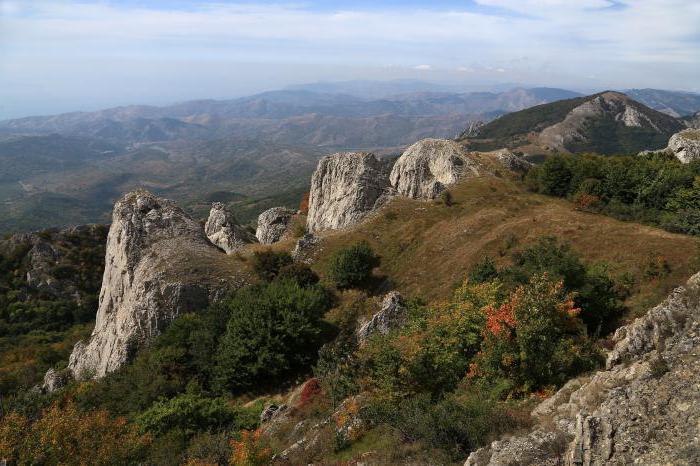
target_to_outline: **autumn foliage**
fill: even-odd
[[[119,464],[126,464],[137,459],[151,442],[150,435],[140,435],[133,425],[129,425],[124,417],[112,418],[106,410],[98,410],[82,413],[72,401],[68,400],[63,403],[56,402],[43,412],[41,417],[34,422],[18,413],[10,413],[0,420],[0,450],[4,459],[21,464],[92,464],[96,465]]]
[[[260,429],[253,431],[242,430],[240,440],[231,440],[232,454],[229,460],[230,464],[234,466],[261,466],[269,464],[272,458],[272,451],[269,447],[265,446],[261,440],[261,432]]]

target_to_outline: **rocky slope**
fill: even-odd
[[[215,201],[212,205],[208,219],[205,225],[205,231],[207,236],[211,242],[222,249],[228,254],[230,254],[241,248],[246,244],[251,243],[255,241],[255,237],[243,227],[239,225],[232,213],[221,203]]]
[[[137,348],[161,332],[166,325],[180,313],[202,309],[223,289],[238,285],[234,280],[226,281],[231,275],[231,263],[225,262],[226,255],[210,243],[201,226],[170,201],[156,197],[144,190],[127,194],[116,203],[107,240],[104,272],[95,327],[89,341],[76,344],[71,355],[68,367],[76,378],[100,377],[118,368],[127,361]]]
[[[615,346],[607,356],[606,369],[589,376],[572,380],[553,396],[540,404],[532,413],[538,424],[531,433],[494,442],[489,446],[471,453],[464,466],[517,464],[522,465],[573,465],[632,464],[656,465],[667,464],[689,465],[700,463],[700,332],[700,272],[683,286],[675,289],[666,300],[632,323],[617,330],[614,336]]]
[[[343,228],[357,223],[376,208],[385,199],[390,187],[388,164],[377,158],[374,154],[365,152],[350,152],[330,155],[321,159],[311,179],[307,228],[309,232]]]
[[[424,139],[410,146],[395,163],[390,174],[390,180],[397,193],[411,198],[424,199],[433,199],[448,186],[455,183],[464,176],[476,176],[480,174],[479,164],[467,157],[462,145],[454,141],[441,139]]]
[[[618,92],[608,91],[586,97],[564,100],[531,108],[505,115],[482,127],[476,137],[467,138],[471,149],[477,150],[494,149],[501,147],[523,150],[529,152],[595,152],[603,154],[634,153],[644,149],[657,149],[663,146],[671,135],[686,126],[681,120],[649,108]]]

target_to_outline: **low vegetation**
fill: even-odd
[[[323,253],[311,267],[293,261],[282,244],[257,249],[244,259],[255,273],[255,281],[209,308],[181,315],[129,364],[100,380],[73,382],[53,395],[30,390],[48,367],[63,368],[72,343],[90,332],[89,324],[68,323],[55,332],[45,329],[18,334],[1,341],[0,377],[4,414],[0,422],[0,451],[13,464],[264,464],[309,431],[320,435],[316,447],[290,454],[290,464],[339,464],[371,455],[376,462],[461,464],[469,452],[501,435],[530,425],[530,407],[574,376],[599,368],[605,339],[623,320],[661,297],[695,267],[695,239],[590,213],[580,205],[540,194],[571,198],[583,185],[548,183],[550,167],[536,170],[527,181],[532,190],[549,185],[553,190],[533,193],[506,179],[475,179],[450,189],[454,200],[449,208],[396,199],[380,214],[354,230],[325,236]],[[386,289],[398,289],[407,297],[405,325],[358,342],[357,322],[371,316]],[[658,165],[675,181],[667,199],[681,199],[694,185],[694,174],[687,185],[686,168],[652,156],[638,163]],[[260,414],[269,403],[288,404],[286,413],[273,421],[274,429],[261,429]],[[23,280],[10,281],[23,262],[12,260],[4,279],[18,290]],[[591,158],[596,163],[619,163],[616,158]],[[577,162],[562,158],[567,169],[590,158]],[[660,362],[653,376],[664,372]]]
[[[541,193],[571,199],[581,210],[603,213],[624,220],[630,220],[660,226],[670,231],[700,236],[700,163],[681,164],[675,157],[664,154],[649,154],[644,156],[626,157],[604,157],[592,155],[567,156],[563,155],[552,156],[529,173],[526,181],[531,190]]]

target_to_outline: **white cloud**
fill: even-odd
[[[448,70],[463,79],[527,80],[564,86],[586,82],[593,71],[603,86],[695,87],[700,71],[698,28],[700,21],[700,1],[674,0],[637,0],[622,6],[611,0],[475,0],[492,11],[406,7],[361,9],[348,7],[340,11],[312,9],[304,4],[268,4],[194,3],[191,9],[151,9],[114,3],[65,0],[0,1],[0,95],[12,92],[11,84],[44,77],[48,88],[56,75],[95,75],[94,61],[111,60],[116,64],[140,62],[184,63],[191,70],[204,61],[226,64],[235,70],[236,63],[314,65],[322,67],[375,67],[387,70],[411,70],[415,73]],[[96,83],[76,80],[76,86],[89,87]]]

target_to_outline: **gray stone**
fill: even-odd
[[[271,244],[279,241],[287,231],[290,223],[295,212],[283,207],[273,207],[261,213],[258,218],[256,237],[261,244]]]
[[[683,163],[689,163],[696,160],[700,160],[700,129],[686,129],[675,134],[669,139],[668,149]]]
[[[360,327],[357,333],[357,338],[360,345],[364,344],[368,338],[377,333],[382,334],[387,334],[392,330],[400,327],[406,322],[406,307],[400,293],[393,291],[386,294],[383,298],[380,311],[374,314],[370,320]]]
[[[539,422],[531,433],[500,440],[471,454],[465,464],[470,466],[514,464],[589,466],[611,464],[700,464],[700,274],[696,274],[685,285],[674,290],[666,300],[635,321],[619,329],[614,336],[615,345],[607,357],[607,369],[568,383],[553,397],[543,402],[532,413]],[[655,367],[659,361],[664,361],[663,371]]]
[[[395,163],[390,174],[390,182],[398,194],[417,199],[432,199],[439,195],[446,187],[455,183],[462,177],[479,175],[481,170],[479,164],[467,156],[462,146],[455,141],[442,139],[424,139],[410,146]]]
[[[200,310],[207,307],[212,297],[221,295],[221,289],[234,286],[232,282],[222,281],[222,270],[231,267],[224,254],[210,243],[199,223],[193,220],[169,200],[159,198],[145,191],[137,191],[126,195],[116,203],[107,240],[104,272],[95,327],[88,342],[77,342],[70,357],[68,367],[76,378],[101,377],[125,364],[137,349],[157,336],[180,313]]]
[[[239,225],[234,216],[222,203],[213,202],[208,219],[205,225],[205,233],[211,242],[229,254],[241,249],[244,245],[255,242],[255,237],[243,227]]]
[[[57,371],[51,368],[45,374],[43,383],[41,388],[42,392],[47,393],[51,393],[55,391],[64,387],[70,380],[70,372],[65,370],[61,371]]]
[[[387,164],[377,158],[374,154],[363,152],[352,152],[348,153],[339,153],[324,157],[320,160],[311,180],[307,226],[308,232],[313,233],[325,230],[340,229],[357,224],[384,202],[390,192],[389,171]]]

